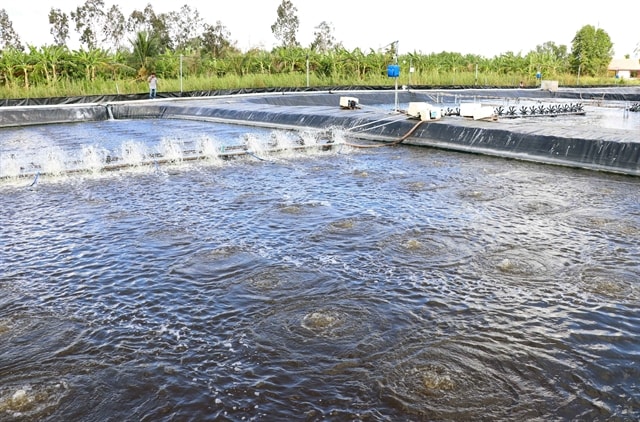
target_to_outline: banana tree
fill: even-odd
[[[17,83],[22,78],[24,88],[28,89],[30,85],[29,75],[34,66],[33,58],[28,54],[16,48],[11,47],[4,50],[0,61],[0,68],[6,81],[10,85]]]
[[[519,54],[517,55],[512,52],[503,53],[503,54],[496,58],[496,64],[498,73],[507,75],[512,74],[522,74],[526,73],[529,64],[528,61]]]
[[[5,48],[4,50],[0,50],[0,82],[4,83],[5,85],[12,86],[16,83],[16,58],[15,60],[16,53],[16,48]]]
[[[87,81],[95,81],[97,71],[108,67],[110,59],[107,52],[102,49],[96,49],[86,50],[83,49],[79,50],[75,50],[71,57],[72,61],[80,68],[84,70],[84,76]]]
[[[272,55],[267,52],[262,50],[252,49],[243,54],[243,58],[241,61],[241,69],[242,75],[251,74],[270,74],[273,61]]]
[[[36,48],[35,46],[29,45],[30,54],[35,62],[35,69],[41,71],[47,83],[53,83],[57,82],[59,74],[69,60],[70,53],[66,46],[53,45]]]
[[[280,72],[287,73],[295,72],[297,63],[299,62],[303,62],[306,55],[306,51],[297,47],[279,47],[274,50],[274,68]]]
[[[264,51],[260,50],[252,54],[253,59],[254,69],[257,72],[261,74],[272,74],[272,64],[271,55]]]
[[[361,79],[363,67],[365,63],[365,56],[361,49],[357,48],[351,51],[341,47],[335,50],[335,76],[351,78],[355,76],[356,79]]]

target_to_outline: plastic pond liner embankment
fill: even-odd
[[[57,104],[0,107],[0,127],[4,127],[126,119],[175,119],[196,120],[288,129],[317,129],[340,132],[349,139],[378,143],[402,144],[429,147],[601,171],[640,176],[640,113],[631,111],[635,100],[640,98],[640,88],[603,89],[597,90],[566,89],[555,92],[528,89],[386,90],[243,93],[199,97],[167,96],[156,99],[128,99],[124,101],[70,102],[61,101]],[[476,120],[456,114],[464,103],[476,103],[495,108],[494,119]],[[426,103],[440,110],[441,118],[420,122],[405,113],[410,103]],[[340,107],[340,98],[346,96],[358,99],[357,108]],[[584,113],[562,113],[577,104]]]

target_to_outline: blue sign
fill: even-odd
[[[398,65],[388,65],[387,74],[388,72],[388,77],[395,77],[395,78],[399,77],[400,73],[400,66]]]

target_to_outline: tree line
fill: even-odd
[[[549,40],[527,54],[508,52],[489,58],[478,55],[447,52],[425,54],[417,52],[407,53],[396,57],[396,44],[392,44],[383,51],[348,50],[334,38],[332,24],[323,20],[315,29],[313,40],[309,46],[303,48],[297,40],[299,25],[297,9],[290,0],[282,0],[276,11],[271,31],[280,44],[269,51],[257,47],[242,53],[221,21],[210,24],[204,21],[197,10],[185,4],[177,11],[157,14],[150,3],[142,10],[135,10],[127,17],[117,5],[106,8],[103,0],[88,0],[68,13],[52,7],[48,16],[53,43],[44,46],[23,45],[5,10],[0,8],[0,86],[18,86],[28,89],[31,85],[54,84],[64,81],[83,81],[135,79],[143,80],[153,71],[163,78],[174,79],[183,76],[220,77],[230,75],[257,75],[295,74],[309,71],[319,78],[338,80],[343,78],[364,83],[372,77],[385,74],[388,64],[397,61],[405,71],[412,70],[417,74],[469,72],[503,75],[530,75],[543,74],[547,78],[568,74],[591,76],[604,76],[613,53],[610,37],[603,29],[587,25],[577,31],[570,50]],[[74,50],[68,49],[71,28],[78,36],[81,47]]]

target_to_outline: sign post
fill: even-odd
[[[398,97],[398,78],[400,74],[400,67],[398,63],[398,41],[396,41],[391,44],[395,45],[394,52],[395,59],[393,65],[388,65],[387,69],[388,77],[393,77],[395,80],[395,93],[394,112],[398,112],[399,108]]]

